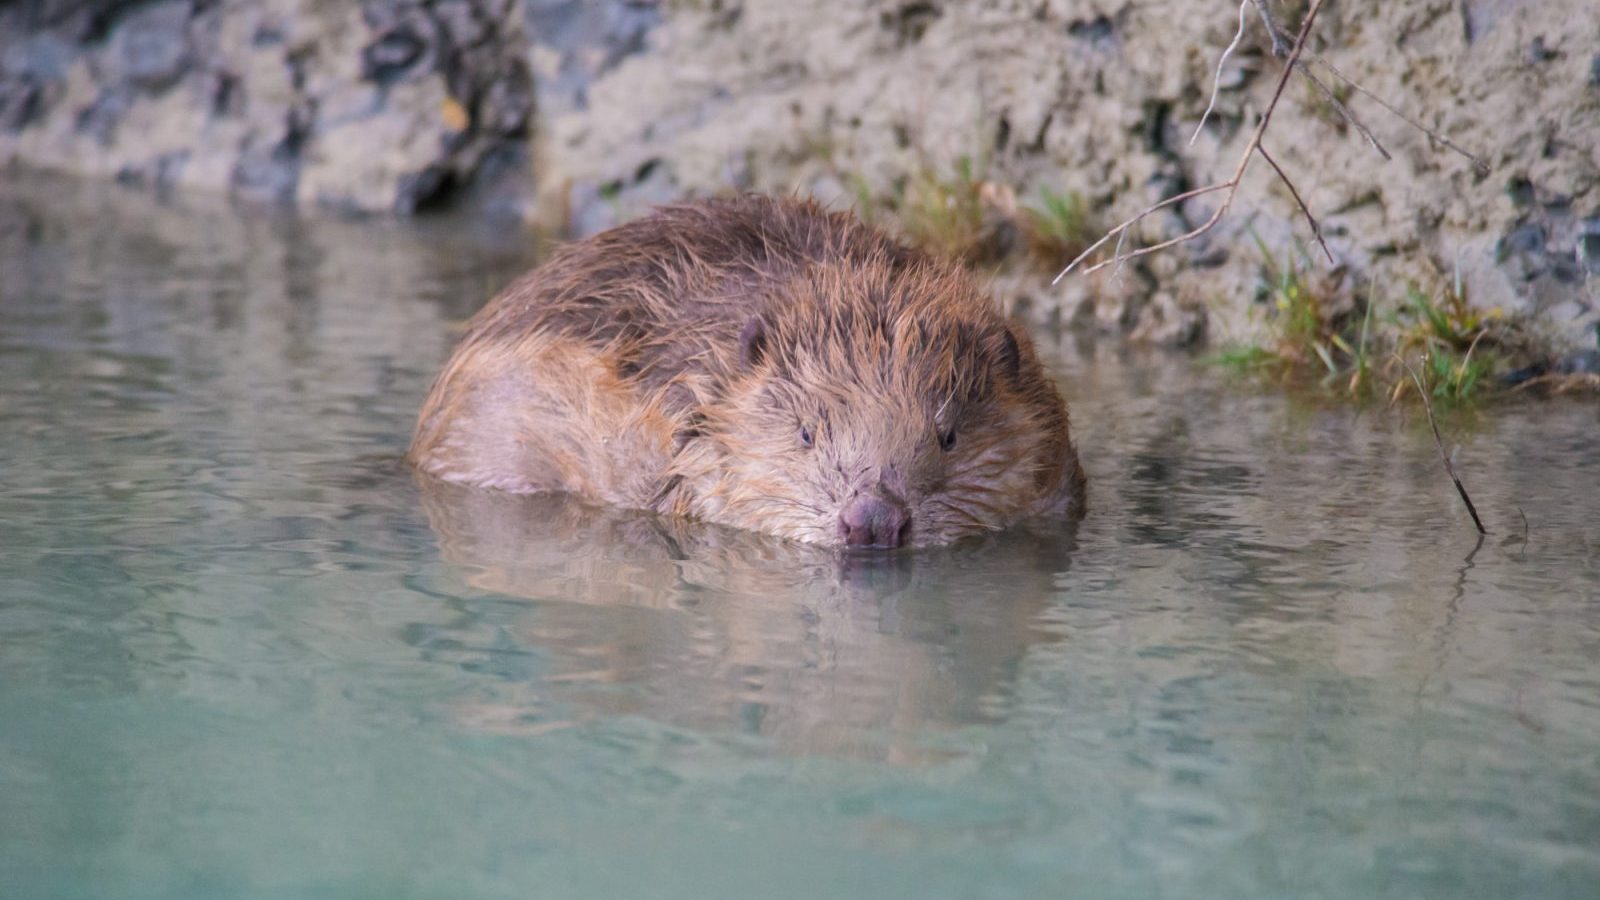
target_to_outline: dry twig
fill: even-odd
[[[1479,534],[1486,536],[1487,532],[1471,499],[1461,480],[1457,474],[1443,444],[1429,396],[1420,377],[1411,365],[1397,355],[1397,358],[1413,380],[1423,404],[1436,446],[1444,467],[1468,511]]]
[[[1391,155],[1367,127],[1324,81],[1320,80],[1302,61],[1296,64],[1302,75],[1321,92],[1327,102],[1343,119],[1355,128],[1375,151],[1386,161],[1392,159]]]
[[[1211,230],[1219,222],[1230,206],[1240,184],[1270,122],[1289,79],[1292,75],[1313,24],[1326,0],[1315,0],[1305,16],[1273,93],[1231,177],[1223,182],[1183,193],[1156,203],[1111,230],[1069,263],[1051,283],[1056,283],[1112,238],[1121,235],[1152,213],[1202,194],[1217,191],[1227,191],[1221,203],[1205,223],[1181,235],[1156,244],[1136,249],[1124,256],[1119,252],[1110,259],[1098,262],[1086,268],[1085,272],[1090,273],[1113,263],[1120,264],[1127,260],[1150,254],[1199,236]]]
[[[1324,67],[1328,72],[1354,90],[1367,97],[1426,136],[1467,159],[1481,176],[1489,174],[1490,168],[1487,162],[1402,112],[1379,96],[1345,74],[1319,54],[1303,54],[1304,58]],[[1391,157],[1369,130],[1346,105],[1339,101],[1332,91],[1314,75],[1303,59],[1296,63],[1305,77],[1322,92],[1341,116],[1360,132],[1373,148],[1387,160]],[[1273,54],[1281,59],[1287,54],[1288,46],[1282,32],[1270,11],[1268,0],[1253,0],[1271,40]]]
[[[1393,157],[1369,129],[1326,83],[1319,79],[1301,59],[1293,63],[1300,72],[1322,95],[1339,116],[1356,129],[1375,151],[1387,161]],[[1271,13],[1268,0],[1253,0],[1259,12],[1272,44],[1272,54],[1281,59],[1287,56],[1290,47]],[[1315,54],[1309,54],[1311,59],[1321,59]]]
[[[1285,57],[1290,49],[1290,44],[1286,41],[1271,12],[1268,0],[1251,0],[1255,5],[1272,42],[1272,53],[1280,59]]]
[[[1105,234],[1072,260],[1051,280],[1054,285],[1115,237],[1117,241],[1112,257],[1085,267],[1085,275],[1115,263],[1119,270],[1127,260],[1150,254],[1203,235],[1216,226],[1231,205],[1253,155],[1259,152],[1287,187],[1310,224],[1315,236],[1331,263],[1334,259],[1324,240],[1319,223],[1285,171],[1261,147],[1262,138],[1291,75],[1297,71],[1312,84],[1341,118],[1350,124],[1385,161],[1393,157],[1373,133],[1327,83],[1315,75],[1305,60],[1320,64],[1339,81],[1372,100],[1431,139],[1469,160],[1480,177],[1491,171],[1487,162],[1407,115],[1348,76],[1319,55],[1304,50],[1312,26],[1323,5],[1323,0],[1313,0],[1292,43],[1287,41],[1275,20],[1268,0],[1240,0],[1238,29],[1219,59],[1210,100],[1189,142],[1192,146],[1216,106],[1224,64],[1242,40],[1248,9],[1254,5],[1270,38],[1273,55],[1286,61],[1273,93],[1232,175],[1227,180],[1166,198],[1144,209]],[[1204,223],[1179,236],[1123,254],[1128,232],[1151,214],[1202,195],[1219,191],[1227,191],[1219,206]]]
[[[1487,162],[1453,142],[1441,134],[1421,124],[1357,82],[1347,76],[1322,57],[1313,55],[1312,59],[1353,89],[1372,100],[1389,112],[1423,133],[1428,137],[1465,158],[1473,165],[1475,171],[1481,176],[1487,176],[1492,169]]]
[[[1220,56],[1213,82],[1213,89],[1208,104],[1189,141],[1189,146],[1193,145],[1201,132],[1215,106],[1221,87],[1222,72],[1228,58],[1239,44],[1245,31],[1247,7],[1252,0],[1241,0],[1239,11],[1239,24],[1235,36]],[[1278,38],[1274,32],[1274,42]]]
[[[1263,144],[1258,142],[1255,148],[1275,171],[1289,189],[1306,217],[1316,240],[1332,265],[1335,261],[1323,238],[1320,224],[1312,214],[1292,182],[1277,163],[1267,152]]]

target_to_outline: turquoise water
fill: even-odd
[[[759,538],[598,511],[553,499],[510,499],[418,485],[398,463],[415,409],[459,322],[529,259],[525,240],[505,228],[449,222],[309,221],[60,183],[0,184],[0,896],[7,898],[1026,898],[1596,898],[1600,889],[1600,404],[1578,400],[1510,404],[1446,424],[1463,443],[1456,460],[1493,534],[1478,543],[1420,420],[1394,411],[1323,409],[1245,390],[1186,362],[1042,338],[1068,394],[1091,487],[1091,514],[1075,529],[1040,529],[939,552],[847,563]]]

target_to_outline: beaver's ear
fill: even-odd
[[[767,347],[767,331],[766,324],[760,315],[750,317],[741,330],[738,343],[740,364],[743,368],[750,369],[760,362],[764,355]]]
[[[697,410],[690,412],[684,416],[679,427],[673,434],[673,453],[681,452],[689,443],[703,436],[705,419],[704,415]]]
[[[997,366],[1007,379],[1015,381],[1020,376],[1021,360],[1021,348],[1015,333],[1009,324],[1004,326],[998,338],[995,349]]]

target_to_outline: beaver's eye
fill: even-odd
[[[956,433],[954,428],[950,428],[939,432],[939,442],[942,451],[947,452],[951,451],[955,445],[956,441]]]
[[[812,448],[814,441],[814,436],[812,430],[807,426],[801,426],[798,435],[801,445],[806,448]]]

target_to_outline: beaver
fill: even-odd
[[[676,204],[558,250],[547,262],[511,284],[473,318],[423,404],[407,458],[418,470],[443,480],[515,492],[565,491],[591,501],[704,520],[832,547],[877,548],[937,545],[1037,516],[1073,514],[1082,508],[1084,478],[1070,437],[1067,407],[1038,361],[1031,342],[958,265],[911,248],[847,213],[831,212],[811,201],[750,196]]]

